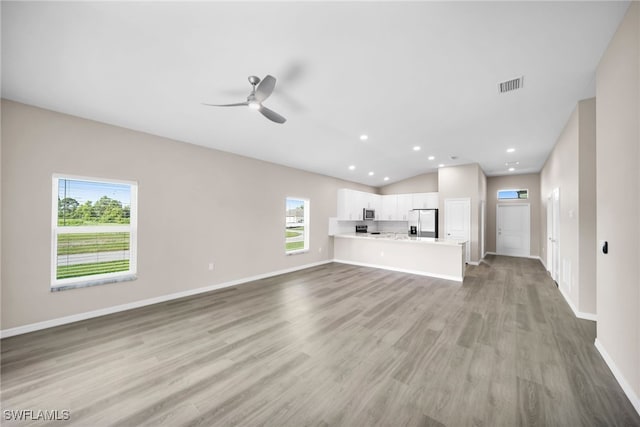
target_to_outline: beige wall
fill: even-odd
[[[573,306],[578,312],[590,315],[596,315],[595,246],[595,170],[594,166],[595,154],[595,98],[578,102],[540,174],[540,220],[539,237],[541,258],[547,265],[547,200],[550,194],[555,188],[559,189],[560,200],[559,237],[559,262],[558,285]]]
[[[528,200],[518,200],[502,201],[499,203],[510,204],[529,204],[530,208],[530,256],[540,256],[540,174],[524,174],[522,175],[512,175],[487,177],[487,225],[486,252],[496,252],[496,221],[497,191],[507,189],[528,189],[529,193]]]
[[[598,343],[605,351],[636,398],[636,408],[640,410],[640,302],[640,170],[640,56],[640,3],[633,2],[601,60],[596,73],[597,125],[597,241],[605,240],[609,242],[609,254],[597,253],[597,307],[598,311],[597,334]]]
[[[596,230],[597,226],[596,219],[597,205],[596,194],[596,102],[595,98],[579,101],[578,107],[579,111],[579,182],[578,216],[579,238],[578,246],[579,260],[579,299],[578,304],[580,311],[590,313],[597,313],[596,280],[596,257],[597,253]]]
[[[480,259],[480,246],[479,241],[480,235],[479,218],[480,208],[482,200],[486,197],[482,192],[485,185],[483,180],[485,176],[478,164],[468,164],[466,165],[440,168],[438,174],[439,210],[439,228],[444,234],[444,221],[446,216],[444,206],[445,200],[449,198],[470,198],[471,214],[471,262],[478,262]]]
[[[420,175],[382,187],[380,187],[378,193],[383,195],[388,194],[402,194],[413,193],[436,192],[438,191],[438,173],[428,173]]]
[[[373,188],[112,126],[8,101],[2,101],[2,328],[6,329],[180,292],[331,259],[331,241],[328,235],[328,217],[336,215],[337,189],[345,187],[374,192]],[[135,281],[50,293],[51,211],[52,173],[64,173],[83,176],[113,178],[137,181],[139,186],[138,279]],[[289,256],[284,255],[284,205],[286,196],[309,197],[311,206],[311,244],[309,253]],[[215,263],[215,271],[208,271],[208,262]]]

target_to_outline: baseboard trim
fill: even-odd
[[[480,262],[481,261],[467,261],[466,263],[470,265],[479,266]]]
[[[431,277],[453,281],[462,283],[463,279],[462,277],[427,273],[421,271],[391,267],[376,264],[364,263],[357,262],[337,259],[334,259],[333,262],[352,265],[381,269],[412,274]]]
[[[600,341],[596,337],[594,344],[614,376],[633,406],[637,413],[640,415],[640,397],[634,393],[633,389],[626,380],[617,366]]]
[[[597,315],[592,313],[587,313],[579,311],[572,302],[569,297],[562,288],[563,287],[559,286],[557,288],[569,306],[576,317],[581,319],[593,321],[597,321]]]
[[[115,306],[44,321],[2,330],[0,330],[0,339],[72,323],[79,321],[133,309],[155,304],[225,288],[234,286],[279,275],[293,272],[326,264],[333,262],[333,259],[317,262],[243,278],[208,286],[137,301],[130,303]]]

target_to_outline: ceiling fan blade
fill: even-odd
[[[211,106],[226,107],[243,106],[247,106],[248,104],[248,102],[244,102],[242,103],[224,104],[214,104],[202,103],[202,105]]]
[[[274,122],[278,123],[282,123],[286,122],[286,118],[285,118],[267,107],[262,106],[259,110],[265,117]]]
[[[276,80],[273,76],[267,75],[259,84],[256,90],[255,97],[258,102],[262,102],[268,98],[271,94],[275,88]]]

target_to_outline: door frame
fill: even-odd
[[[548,236],[548,242],[550,242],[550,246],[551,252],[548,256],[551,260],[549,268],[551,276],[557,284],[559,283],[560,273],[560,243],[561,245],[560,236],[560,193],[559,188],[554,188],[549,196],[551,207],[551,228],[547,227],[547,231],[551,230],[551,236]]]
[[[500,202],[496,204],[496,253],[499,255],[523,257],[527,258],[531,256],[531,207],[530,203],[508,203]],[[528,246],[527,250],[526,255],[520,255],[506,254],[502,253],[499,249],[499,238],[501,230],[500,224],[499,222],[501,217],[500,212],[500,207],[504,207],[522,206],[526,206],[528,210],[528,231],[527,240]]]

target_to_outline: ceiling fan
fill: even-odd
[[[248,79],[252,86],[252,90],[248,97],[246,102],[227,104],[212,104],[204,103],[202,105],[222,107],[247,106],[258,111],[271,121],[282,124],[287,120],[285,118],[274,111],[262,105],[262,102],[266,100],[272,93],[275,87],[276,80],[272,75],[268,75],[262,80],[256,76],[249,76]]]

